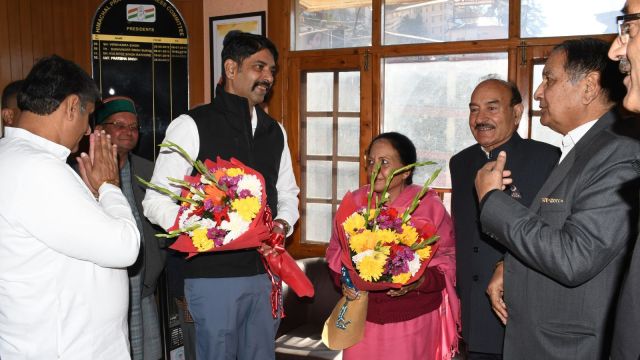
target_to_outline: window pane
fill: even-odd
[[[359,117],[349,118],[342,117],[338,119],[338,156],[359,156],[360,119]]]
[[[310,160],[307,161],[306,176],[306,193],[308,198],[325,199],[332,199],[332,172],[331,161],[318,161]]]
[[[384,98],[383,131],[398,131],[408,136],[416,145],[419,160],[431,160],[439,163],[444,169],[433,186],[438,187],[450,188],[451,184],[447,166],[450,157],[459,151],[475,143],[468,126],[468,104],[472,91],[479,82],[490,73],[504,79],[507,75],[507,53],[487,53],[483,54],[451,55],[445,56],[392,58],[383,61],[384,75]],[[429,174],[433,172],[433,166],[416,170],[414,182],[419,184],[424,182]]]
[[[371,46],[372,12],[371,0],[348,1],[336,0],[295,0],[294,36],[292,43],[295,50],[327,49],[366,46]]]
[[[306,216],[305,237],[306,241],[328,243],[330,238],[331,230],[332,206],[329,204],[306,203]]]
[[[332,155],[333,141],[332,118],[322,117],[308,117],[306,124],[307,127],[306,132],[306,148],[307,155]]]
[[[471,40],[508,38],[508,27],[509,9],[508,0],[447,0],[435,1],[413,0],[386,0],[384,7],[384,30],[383,41],[384,45]]]
[[[531,93],[533,98],[533,97],[535,92],[537,88],[542,82],[542,72],[544,68],[544,64],[535,64],[533,68],[533,76],[532,89]],[[534,99],[533,99],[532,103],[532,106],[533,110],[540,110],[539,102]]]
[[[338,174],[337,195],[337,199],[341,200],[344,195],[347,191],[352,191],[357,189],[359,185],[359,169],[360,165],[359,162],[338,162]]]
[[[532,119],[531,134],[531,138],[535,140],[542,141],[561,148],[562,140],[562,135],[545,126],[540,123],[540,117],[535,115]]]
[[[308,73],[306,86],[307,96],[306,102],[307,111],[332,111],[333,97],[333,73],[329,72],[318,72],[314,73]]]
[[[620,12],[626,0],[521,0],[521,37],[544,37],[578,35],[613,33],[617,32],[615,17],[622,14]]]
[[[356,71],[352,72],[343,72],[339,73],[339,107],[338,111],[343,112],[360,112],[360,73]]]

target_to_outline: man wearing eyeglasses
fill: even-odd
[[[144,197],[145,189],[141,184],[135,182],[133,176],[137,175],[149,180],[153,171],[153,163],[130,152],[136,147],[139,136],[139,124],[134,102],[129,98],[121,96],[114,96],[104,99],[95,112],[96,130],[103,130],[110,135],[113,143],[117,145],[118,161],[120,172],[120,182],[122,190],[130,206],[140,233],[141,250],[135,263],[128,268],[129,280],[129,314],[128,318],[131,355],[133,360],[154,359],[160,359],[162,355],[159,321],[154,294],[158,277],[163,269],[166,255],[164,251],[160,249],[153,225],[144,217],[141,202]]]
[[[640,342],[638,338],[640,331],[640,241],[636,240],[635,247],[622,289],[618,305],[613,337],[611,359],[616,360],[635,360],[640,359]],[[624,15],[617,18],[619,34],[611,46],[609,52],[609,58],[619,61],[619,69],[625,76],[623,81],[627,89],[627,93],[623,101],[624,107],[633,112],[640,113],[640,39],[637,35],[640,31],[640,0],[628,0],[622,11]]]

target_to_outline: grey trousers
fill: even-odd
[[[272,317],[270,296],[271,288],[271,283],[266,273],[249,277],[221,278],[207,278],[185,279],[185,294],[191,314],[195,322],[197,360],[275,360],[275,349],[274,340],[279,320]]]

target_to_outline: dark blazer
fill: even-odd
[[[480,218],[484,231],[510,250],[505,257],[504,288],[509,317],[506,328],[504,348],[504,359],[608,359],[614,310],[630,237],[637,234],[638,189],[640,161],[640,144],[633,140],[616,135],[609,130],[616,117],[610,112],[602,116],[553,171],[528,209],[500,191],[492,191],[483,199]]]
[[[165,265],[166,255],[165,250],[161,249],[161,239],[155,236],[156,233],[164,233],[161,229],[150,223],[148,219],[143,215],[142,201],[144,197],[146,188],[142,184],[135,180],[134,174],[146,180],[151,179],[154,166],[152,162],[131,153],[130,158],[132,181],[132,185],[136,206],[142,222],[142,229],[144,237],[144,243],[141,247],[141,255],[133,268],[143,266],[144,268],[144,284],[142,292],[142,297],[146,297],[152,295],[155,291],[157,281]]]
[[[462,334],[468,351],[498,354],[502,353],[504,333],[504,327],[492,310],[485,292],[497,261],[503,258],[505,250],[502,245],[481,232],[477,196],[474,184],[476,173],[486,162],[494,160],[499,152],[503,150],[508,154],[506,168],[512,171],[513,184],[517,190],[512,192],[511,187],[504,191],[525,206],[529,206],[540,188],[558,161],[560,154],[559,149],[546,143],[521,138],[517,132],[508,141],[490,152],[489,157],[477,143],[463,150],[451,158],[450,167],[452,182],[452,214],[455,226],[456,244],[457,291],[461,300],[462,312]]]

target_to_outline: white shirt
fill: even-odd
[[[585,123],[570,131],[562,138],[562,142],[561,151],[562,153],[558,163],[561,163],[568,153],[572,150],[575,145],[591,128],[597,121],[599,119],[596,119]]]
[[[298,206],[298,195],[299,191],[292,168],[291,156],[287,143],[286,133],[283,127],[279,124],[284,136],[284,144],[276,187],[278,195],[277,218],[287,221],[291,227],[287,237],[292,233],[293,227],[299,217]],[[165,188],[173,190],[174,193],[179,194],[181,188],[172,186],[166,178],[171,177],[179,179],[192,173],[193,167],[178,152],[167,150],[162,150],[157,158],[151,182]],[[180,206],[167,196],[152,190],[148,190],[142,203],[144,210],[144,214],[151,222],[160,226],[166,230],[173,226]],[[198,129],[194,120],[184,113],[171,122],[167,129],[164,141],[170,141],[179,145],[195,160],[198,156],[200,147]],[[252,118],[252,128],[254,132],[257,125],[257,115],[254,107]]]
[[[1,360],[24,359],[129,359],[127,326],[128,282],[126,267],[135,262],[139,250],[139,233],[127,201],[118,187],[106,183],[100,187],[98,202],[80,178],[65,161],[70,152],[67,148],[19,128],[6,128],[5,138],[0,139],[0,248],[0,356]]]

